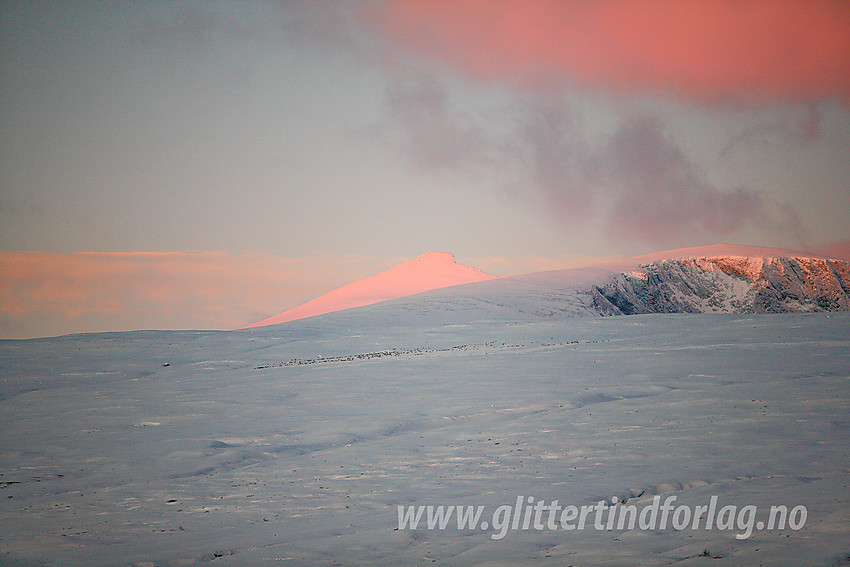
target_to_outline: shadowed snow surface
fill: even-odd
[[[366,308],[277,326],[230,332],[136,332],[0,342],[3,375],[0,384],[0,563],[83,565],[265,565],[283,560],[287,565],[699,565],[706,550],[722,564],[836,565],[850,552],[850,515],[846,501],[850,456],[850,318],[849,314],[652,315],[400,327],[383,321],[380,310]],[[760,531],[741,541],[729,530],[584,531],[517,530],[494,542],[492,530],[397,530],[397,505],[484,505],[484,519],[521,496],[581,506],[617,496],[644,507],[657,494],[678,496],[677,505],[704,506],[714,494],[722,505],[805,506],[809,517],[803,530]]]

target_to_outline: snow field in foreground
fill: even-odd
[[[633,565],[835,565],[850,553],[847,502],[850,477],[850,314],[656,315],[527,322],[484,321],[462,325],[391,327],[365,317],[325,317],[265,328],[231,332],[144,332],[82,335],[0,343],[0,564],[182,565],[215,561],[214,565]],[[488,514],[520,496],[581,506],[620,495],[643,507],[656,495],[677,495],[677,505],[701,506],[717,494],[720,504],[806,506],[808,519],[802,530],[755,531],[746,541],[720,530],[514,530],[495,542],[488,530],[396,530],[399,505],[483,505]]]

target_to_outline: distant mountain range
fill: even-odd
[[[649,313],[755,313],[841,311],[850,309],[850,261],[792,250],[731,245],[716,245],[665,251],[581,268],[542,272],[499,278],[457,263],[450,253],[429,253],[385,271],[342,287],[295,308],[252,325],[263,326],[375,304],[373,310],[399,322],[426,319],[438,323],[458,323],[486,319],[507,319],[516,320],[563,317],[623,315]]]

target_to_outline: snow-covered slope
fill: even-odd
[[[688,315],[671,314],[388,327],[384,304],[269,327],[227,332],[158,331],[80,335],[0,344],[0,565],[131,566],[335,566],[416,565],[500,567],[586,565],[630,566],[803,565],[823,567],[845,565],[850,546],[848,407],[850,392],[850,314]],[[495,511],[522,498],[565,506],[590,506],[615,496],[645,511],[657,496],[695,510],[718,498],[718,507],[758,506],[754,521],[766,522],[771,505],[808,510],[803,528],[756,529],[744,540],[741,526],[643,529],[595,529],[592,515],[584,530],[551,529],[544,511],[542,529],[514,527],[496,541]],[[472,505],[483,510],[478,527],[459,529],[453,519],[445,529],[399,528],[398,506]]]
[[[320,296],[306,303],[250,325],[244,328],[272,325],[351,308],[364,306],[391,299],[413,295],[424,291],[492,279],[496,277],[475,268],[457,263],[453,255],[445,252],[430,252],[379,273],[349,284]]]
[[[850,309],[850,261],[830,259],[814,254],[791,250],[727,245],[711,246],[665,251],[582,268],[542,272],[492,280],[410,296],[374,306],[382,315],[401,323],[459,323],[491,319],[519,320],[648,313],[737,313],[838,311]]]

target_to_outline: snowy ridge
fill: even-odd
[[[850,262],[791,250],[723,245],[660,252],[583,268],[550,271],[496,279],[427,292],[374,305],[370,314],[401,324],[424,322],[436,324],[459,323],[492,319],[524,320],[657,313],[756,313],[842,311],[850,309]]]
[[[341,287],[304,304],[249,326],[256,327],[278,324],[320,315],[331,315],[336,319],[362,322],[377,317],[392,324],[446,324],[495,319],[521,320],[652,313],[738,313],[836,311],[850,309],[850,261],[831,259],[817,254],[787,249],[719,244],[715,245],[663,251],[586,267],[533,273],[499,278],[456,262],[449,253],[428,253],[385,271]]]
[[[617,274],[604,284],[595,286],[586,292],[591,294],[593,309],[604,315],[648,313],[760,313],[830,311],[850,310],[850,262],[838,260],[799,257],[795,258],[707,257],[656,262],[642,266],[641,275],[626,273]]]
[[[430,290],[493,279],[497,277],[470,266],[457,263],[453,255],[445,252],[429,252],[377,274],[361,279],[329,292],[303,304],[258,322],[252,323],[244,328],[267,326],[357,307],[361,307],[388,300],[408,296]]]

